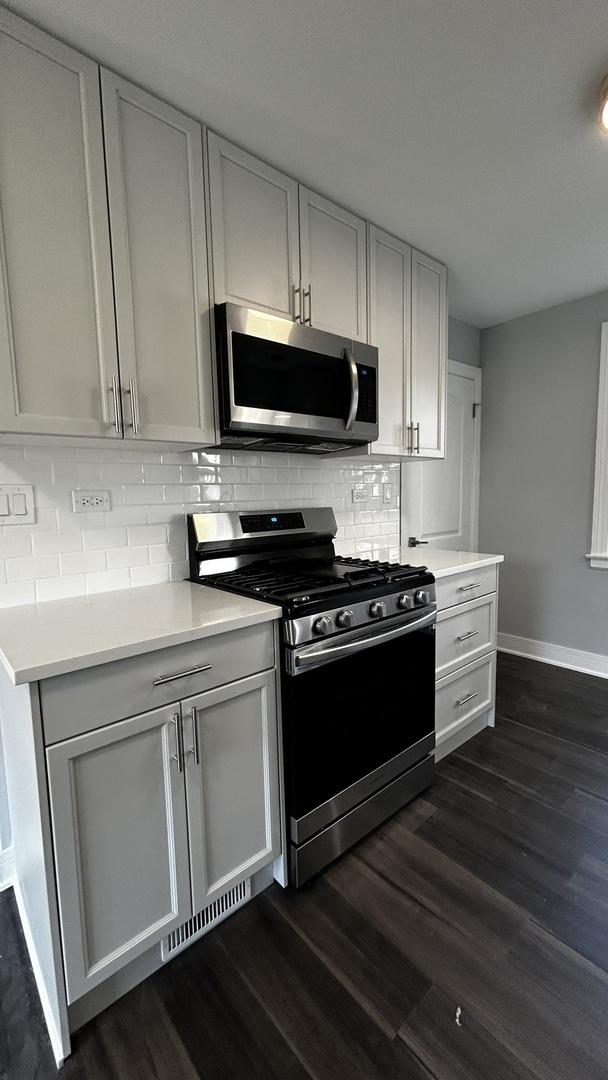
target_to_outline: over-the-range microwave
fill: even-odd
[[[373,442],[378,436],[378,350],[373,346],[231,303],[215,306],[215,315],[221,448],[270,450],[326,454]]]

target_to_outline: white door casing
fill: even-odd
[[[448,368],[446,454],[445,460],[410,461],[402,467],[402,533],[407,543],[407,537],[413,536],[434,546],[455,550],[475,550],[477,546],[479,491],[481,403],[481,369],[449,360]]]

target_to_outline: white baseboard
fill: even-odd
[[[604,678],[608,678],[608,656],[579,650],[504,633],[498,633],[498,647],[500,651],[534,659],[541,662],[590,674]]]
[[[13,884],[14,872],[14,865],[13,848],[11,847],[0,850],[0,892]]]

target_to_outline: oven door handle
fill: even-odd
[[[345,427],[346,431],[350,431],[354,424],[358,407],[359,397],[359,386],[357,366],[352,351],[348,348],[344,350],[344,355],[348,365],[351,391],[351,398],[349,412],[345,422]]]
[[[304,652],[294,657],[294,664],[296,672],[314,664],[339,658],[346,654],[353,654],[373,646],[396,638],[431,625],[436,621],[436,612],[432,611],[421,618],[402,624],[389,630],[377,633],[364,638],[341,644],[327,646]]]

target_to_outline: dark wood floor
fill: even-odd
[[[74,1040],[74,1054],[64,1067],[65,1080],[428,1080],[605,1080],[608,1076],[608,682],[505,655],[500,657],[497,730],[486,731],[441,764],[436,785],[298,895],[274,886],[87,1026]],[[10,892],[0,897],[0,1077],[4,1080],[40,1080],[55,1074]]]

